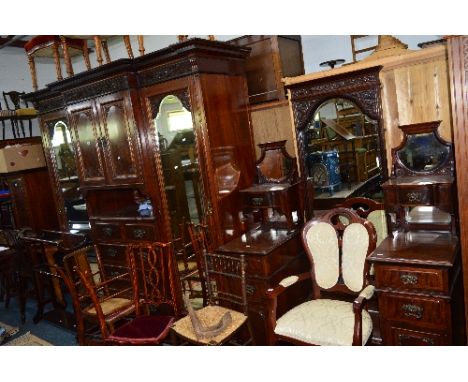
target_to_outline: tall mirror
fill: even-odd
[[[381,196],[379,185],[382,168],[380,142],[378,132],[378,122],[367,115],[353,102],[345,98],[333,98],[325,101],[316,108],[306,127],[305,134],[305,150],[307,175],[313,184],[315,191],[315,203],[319,208],[322,200],[324,206],[329,207],[324,199],[342,200],[353,196],[364,196],[379,200]],[[332,200],[328,200],[329,205]]]
[[[176,95],[167,95],[161,100],[155,120],[156,131],[159,143],[164,179],[166,197],[169,208],[172,232],[174,237],[180,237],[180,228],[187,222],[200,223],[202,214],[201,197],[202,191],[197,152],[195,134],[191,112],[187,110]]]
[[[58,181],[60,185],[60,189],[64,202],[65,211],[69,229],[73,232],[85,231],[89,229],[89,222],[85,200],[79,189],[79,180],[78,180],[74,149],[72,143],[69,128],[64,121],[56,121],[51,128],[51,146],[56,165]]]

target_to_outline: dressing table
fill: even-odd
[[[285,145],[287,140],[272,142],[257,145],[261,148],[261,156],[256,162],[257,183],[249,187],[239,191],[243,197],[244,211],[261,210],[262,214],[262,226],[268,226],[278,228],[285,228],[291,231],[303,223],[304,208],[303,203],[303,185],[301,181],[298,181],[296,159],[292,157],[287,153]]]
[[[437,132],[439,121],[399,127],[405,133],[400,146],[392,150],[393,164],[392,177],[383,184],[385,208],[388,216],[395,213],[391,227],[392,234],[383,241],[367,259],[375,266],[375,285],[378,298],[383,345],[452,345],[465,343],[463,291],[460,273],[460,247],[456,227],[456,194],[452,145],[441,139]]]

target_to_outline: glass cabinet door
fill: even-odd
[[[154,119],[160,151],[164,180],[164,188],[169,211],[172,234],[176,238],[180,235],[180,228],[186,222],[200,223],[202,219],[203,190],[197,151],[197,145],[191,112],[186,109],[179,98],[173,95],[167,95],[160,102],[157,114]]]
[[[85,199],[79,189],[79,180],[77,172],[75,148],[72,143],[69,127],[64,119],[54,120],[46,122],[48,138],[45,142],[49,147],[50,160],[55,171],[55,177],[58,190],[58,200],[59,202],[58,211],[64,215],[65,219],[61,218],[61,221],[66,220],[66,225],[68,229],[76,231],[89,230],[88,216]]]

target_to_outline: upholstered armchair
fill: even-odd
[[[376,232],[374,226],[349,209],[337,208],[330,211],[319,219],[310,221],[304,227],[302,233],[303,246],[311,264],[310,272],[285,278],[274,288],[268,290],[267,295],[270,301],[268,316],[270,330],[267,335],[269,344],[274,344],[280,340],[303,345],[309,344],[318,345],[364,345],[370,337],[373,329],[371,317],[366,309],[367,302],[374,294],[374,287],[369,284],[369,265],[366,258],[376,247]],[[291,287],[301,282],[310,283],[312,299],[294,307],[277,319],[277,299]]]

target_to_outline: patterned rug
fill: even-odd
[[[34,335],[29,332],[28,332],[23,335],[22,335],[17,338],[12,340],[5,343],[4,346],[53,346],[52,344]]]

